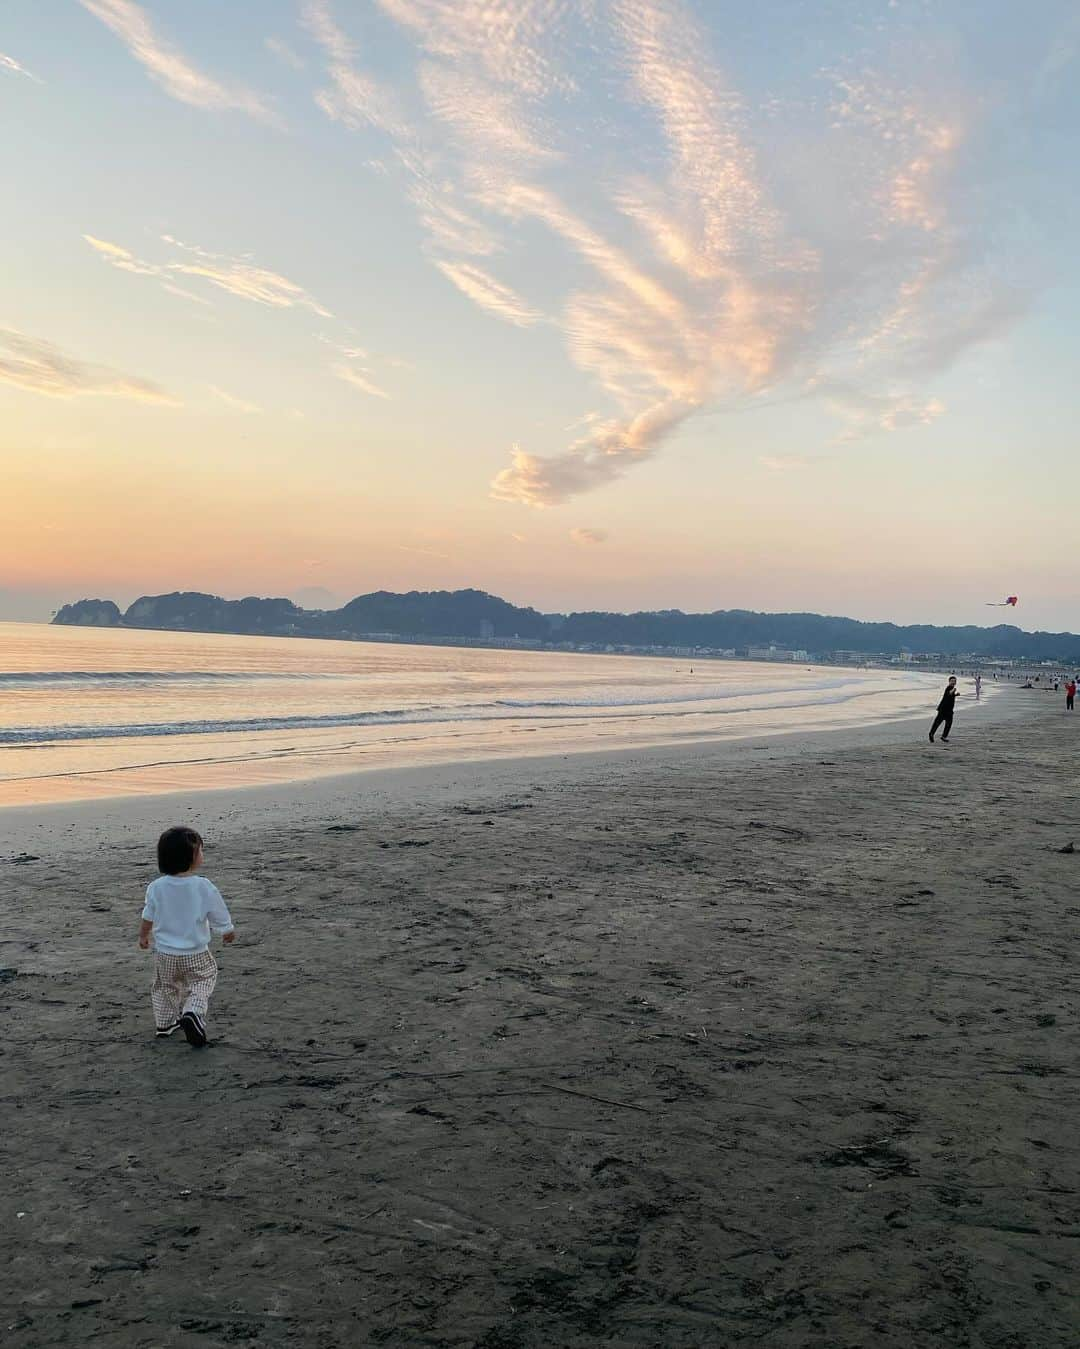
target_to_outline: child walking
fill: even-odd
[[[148,886],[139,937],[139,948],[148,949],[152,932],[154,937],[155,965],[151,995],[157,1038],[165,1038],[180,1028],[191,1046],[200,1048],[207,1043],[205,1020],[210,997],[216,985],[218,967],[209,949],[211,933],[222,933],[223,941],[231,944],[235,938],[235,929],[221,894],[209,880],[197,874],[203,862],[203,839],[194,829],[173,826],[162,834],[157,845],[158,866],[162,874]]]

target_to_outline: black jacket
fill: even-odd
[[[955,686],[947,687],[938,706],[937,711],[946,716],[952,716],[954,711],[954,706],[957,690]]]

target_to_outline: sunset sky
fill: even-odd
[[[803,609],[901,621],[998,622],[986,603],[1017,592],[1022,626],[1080,630],[1080,173],[1080,8],[1071,0],[879,0],[761,0],[141,0],[6,0],[0,12],[0,165],[6,190],[0,257],[0,618],[44,617],[63,601],[187,589],[289,596],[321,607],[369,590],[477,586],[539,608]]]

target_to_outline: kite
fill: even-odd
[[[988,602],[987,607],[1015,607],[1018,603],[1018,596],[1008,596],[1004,602]]]

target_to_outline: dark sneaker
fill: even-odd
[[[162,1027],[157,1027],[155,1032],[156,1038],[165,1038],[171,1036],[181,1025],[180,1020],[176,1020],[172,1024]]]
[[[207,1039],[204,1022],[200,1016],[192,1011],[182,1014],[179,1024],[189,1044],[193,1047],[202,1047],[206,1045]]]

